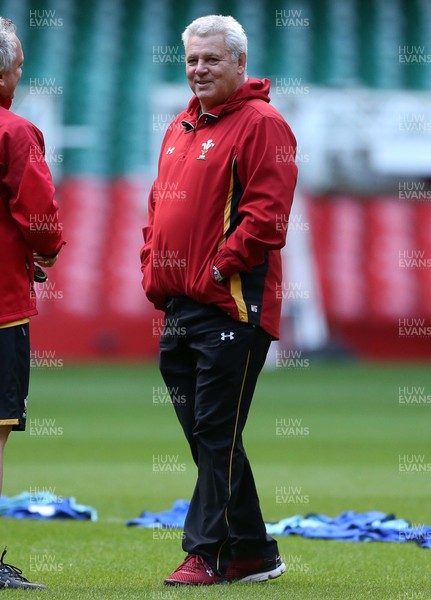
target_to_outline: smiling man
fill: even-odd
[[[178,115],[167,131],[161,150],[158,174],[149,196],[149,221],[143,231],[145,243],[141,253],[143,284],[147,296],[166,316],[160,343],[160,369],[198,469],[198,476],[184,528],[183,550],[188,553],[184,561],[164,582],[169,585],[208,585],[237,581],[264,581],[280,576],[285,570],[276,541],[267,535],[251,468],[243,446],[242,436],[256,383],[271,341],[278,338],[281,304],[277,290],[282,280],[280,249],[285,245],[285,229],[276,227],[280,220],[288,221],[297,175],[295,160],[296,141],[286,121],[269,103],[269,80],[248,78],[246,71],[247,38],[240,24],[233,17],[211,15],[193,21],[182,34],[186,55],[186,75],[194,95],[185,111]],[[171,198],[159,192],[165,189],[174,189],[182,193]]]
[[[192,35],[188,38],[186,49],[187,54],[186,67],[186,72],[189,84],[198,99],[203,112],[207,112],[221,104],[246,81],[246,52],[241,52],[235,61],[226,47],[225,37],[221,32],[203,37]]]

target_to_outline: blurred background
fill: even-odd
[[[139,256],[147,213],[147,194],[156,174],[158,153],[164,133],[173,117],[186,106],[191,94],[185,79],[181,32],[193,19],[209,13],[230,14],[241,22],[249,38],[248,72],[251,77],[270,77],[272,101],[291,126],[298,140],[299,180],[284,253],[282,338],[267,361],[275,367],[278,360],[302,360],[310,354],[388,359],[427,359],[431,358],[431,5],[428,0],[181,0],[18,0],[0,0],[0,14],[16,22],[26,61],[12,110],[34,122],[45,134],[46,158],[54,176],[67,244],[47,284],[37,286],[40,316],[32,321],[34,357],[66,361],[88,359],[154,359],[163,315],[148,303],[142,290]]]

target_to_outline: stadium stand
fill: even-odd
[[[153,356],[158,343],[152,325],[161,317],[147,303],[140,288],[139,254],[142,227],[146,218],[146,196],[155,173],[159,143],[170,119],[183,106],[190,93],[184,79],[184,54],[180,39],[181,31],[195,17],[213,12],[235,15],[243,24],[250,38],[249,71],[252,76],[272,78],[272,101],[285,115],[298,138],[299,177],[297,219],[291,229],[307,237],[300,250],[288,244],[285,255],[286,273],[307,273],[308,297],[285,302],[286,323],[296,319],[295,347],[323,351],[334,339],[345,350],[372,357],[431,356],[430,336],[400,336],[400,319],[418,319],[425,329],[431,322],[431,190],[431,108],[431,4],[426,0],[298,0],[294,2],[221,0],[87,0],[84,4],[76,0],[0,0],[0,13],[15,20],[25,51],[25,71],[13,109],[34,121],[44,131],[50,164],[55,176],[68,246],[50,278],[51,294],[39,290],[41,316],[34,320],[33,341],[39,348],[56,348],[63,358]]]

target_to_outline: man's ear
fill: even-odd
[[[243,74],[245,70],[246,66],[246,55],[245,53],[241,53],[239,56],[238,61],[238,73]]]

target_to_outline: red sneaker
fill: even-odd
[[[226,583],[225,579],[216,574],[208,564],[201,556],[189,554],[181,565],[168,577],[163,581],[167,585],[210,585]]]
[[[286,567],[279,555],[273,558],[245,559],[236,559],[232,560],[225,574],[225,579],[229,582],[239,581],[246,582],[258,582],[276,578],[282,575],[285,571]]]

